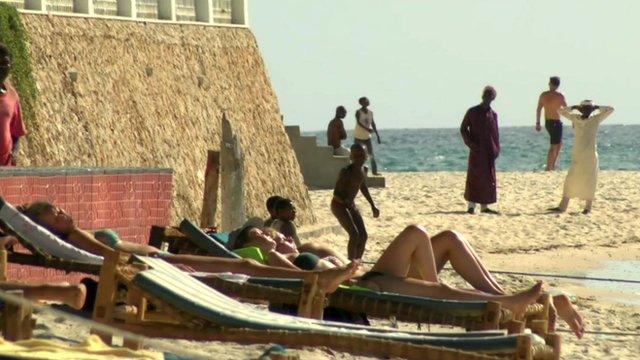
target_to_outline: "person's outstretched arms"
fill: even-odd
[[[96,239],[90,232],[86,231],[74,226],[73,230],[68,234],[66,241],[71,244],[79,248],[95,255],[101,256],[105,256],[109,251],[113,251],[113,249]]]

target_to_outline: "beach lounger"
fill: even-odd
[[[30,254],[18,252],[9,252],[4,266],[0,267],[0,272],[4,271],[7,261],[12,263],[57,269],[69,272],[79,272],[91,274],[99,274],[102,258],[89,253],[70,245],[24,215],[0,197],[0,224],[19,240],[20,245],[28,250]]]
[[[383,357],[400,357],[412,359],[468,359],[482,358],[480,354],[517,359],[559,359],[559,343],[556,336],[552,336],[555,347],[548,346],[539,337],[532,335],[504,335],[500,331],[436,334],[401,332],[395,329],[376,328],[295,317],[271,313],[236,301],[227,297],[160,259],[134,256],[129,257],[113,251],[106,256],[100,275],[100,280],[93,320],[143,335],[167,338],[177,338],[206,341],[232,341],[244,343],[279,343],[286,346],[327,346],[340,351]],[[126,311],[119,312],[113,301],[120,283],[128,289]]]
[[[333,298],[342,303],[344,308],[357,312],[368,311],[381,317],[396,316],[401,320],[437,323],[464,326],[471,329],[497,329],[498,319],[504,319],[504,314],[498,312],[499,304],[487,303],[460,302],[440,300],[431,300],[427,303],[421,302],[419,297],[413,303],[397,299],[373,299],[355,292],[346,290],[339,297]],[[0,200],[0,219],[16,231],[16,237],[34,254],[8,254],[9,261],[23,264],[41,266],[69,271],[78,271],[90,274],[98,274],[102,258],[85,252],[76,248],[60,239],[15,210],[11,205]],[[278,303],[291,303],[299,306],[301,316],[318,316],[324,306],[324,296],[318,292],[306,291],[313,289],[313,284],[309,284],[307,288],[295,292],[276,289],[272,287],[261,287],[254,294],[254,298],[265,299]],[[433,305],[439,303],[451,303],[450,307],[441,307],[434,310]],[[0,260],[0,273],[6,273],[6,262]],[[197,276],[201,280],[211,284],[211,276]],[[296,296],[298,301],[282,301]],[[517,326],[516,333],[523,330],[521,324]],[[57,254],[56,255],[43,251],[42,247]],[[72,261],[59,256],[72,256]],[[87,261],[81,263],[80,259]]]
[[[329,296],[326,303],[323,299],[316,299],[312,302],[317,306],[330,306],[354,312],[363,312],[370,316],[382,318],[394,317],[398,320],[418,323],[460,326],[473,330],[507,328],[513,333],[520,333],[527,327],[540,334],[546,334],[550,302],[549,296],[541,296],[538,303],[529,306],[526,313],[517,318],[510,311],[501,308],[499,304],[494,302],[441,300],[387,293],[381,293],[350,288],[342,288]],[[188,219],[184,219],[177,229],[170,230],[173,241],[181,242],[183,249],[189,246],[183,245],[186,239],[206,253],[213,254],[207,249],[215,249],[217,256],[230,257],[237,255],[227,250],[223,243],[228,234],[206,234]],[[240,286],[209,278],[201,280],[223,291],[228,295],[270,300],[258,291],[253,292],[242,290]],[[299,280],[271,279],[262,278],[249,281],[256,284],[272,287],[286,288],[292,290],[301,289],[303,283]],[[152,231],[154,238],[150,239],[150,243],[168,240],[159,227]],[[322,314],[321,309],[303,310],[302,313]],[[289,297],[288,305],[299,304]],[[179,232],[184,235],[184,239],[180,239]],[[239,293],[233,294],[234,288]],[[322,294],[311,294],[317,296]]]
[[[10,341],[16,341],[30,339],[32,336],[33,327],[35,326],[35,319],[32,319],[32,309],[30,306],[20,303],[15,303],[9,300],[0,299],[0,324],[3,338]],[[20,298],[24,295],[22,290],[14,290],[4,291],[0,290],[1,293],[8,295],[12,297]]]

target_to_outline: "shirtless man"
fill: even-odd
[[[355,144],[351,146],[351,157],[352,163],[341,170],[334,189],[333,198],[331,202],[331,211],[338,220],[341,226],[349,233],[348,256],[349,260],[361,259],[364,253],[366,241],[368,237],[362,217],[358,209],[355,205],[354,200],[359,190],[363,194],[371,206],[374,218],[378,218],[380,213],[374,204],[365,181],[366,175],[366,168],[363,166],[367,158],[367,153],[363,145],[359,144]]]
[[[548,151],[547,160],[546,171],[550,171],[554,170],[558,156],[562,146],[562,123],[558,111],[561,107],[566,106],[565,97],[557,90],[560,84],[560,77],[554,76],[549,79],[549,86],[550,90],[544,92],[540,95],[536,113],[536,131],[541,132],[541,127],[540,123],[541,111],[544,107],[545,119],[545,126],[550,136],[550,147]]]
[[[344,119],[347,113],[346,109],[342,106],[338,106],[336,109],[336,113],[334,118],[329,123],[327,130],[327,137],[328,145],[333,148],[333,155],[342,156],[349,156],[350,154],[349,150],[345,147],[341,145],[341,141],[346,139],[347,136],[342,119]]]

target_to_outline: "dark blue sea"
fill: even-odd
[[[374,152],[381,171],[401,172],[432,171],[466,171],[468,151],[460,137],[458,129],[386,129],[379,131],[383,144],[374,143]],[[548,135],[544,129],[539,134],[531,127],[500,127],[501,153],[496,165],[498,171],[539,171],[544,170],[549,141]],[[597,138],[600,166],[601,170],[640,170],[640,125],[602,125]],[[570,162],[570,152],[573,141],[573,132],[570,125],[564,124],[564,145],[559,160],[559,169],[568,169]],[[316,135],[318,145],[326,145],[326,132],[305,132],[304,135]],[[353,141],[352,133],[348,133],[349,137],[343,144],[350,145]]]

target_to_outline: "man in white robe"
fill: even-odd
[[[558,207],[550,209],[557,212],[565,212],[571,198],[578,198],[586,201],[582,214],[590,213],[596,190],[598,169],[598,157],[596,140],[599,124],[615,110],[611,107],[594,105],[592,100],[583,100],[580,105],[560,108],[558,112],[573,123],[574,137],[571,165],[564,184],[563,197]]]

